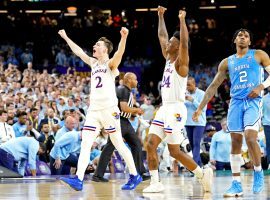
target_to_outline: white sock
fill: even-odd
[[[262,170],[262,166],[261,165],[257,166],[254,165],[254,170],[257,171],[261,171]]]
[[[202,169],[198,166],[197,165],[196,170],[195,168],[192,172],[196,175],[195,176],[200,179],[203,177],[203,173]]]
[[[130,174],[134,175],[135,176],[137,175],[137,171],[135,165],[133,157],[131,152],[127,147],[123,141],[122,135],[121,132],[117,131],[113,133],[109,134],[111,141],[115,147],[118,151],[121,156],[122,156],[128,167]]]
[[[231,169],[232,173],[240,173],[241,168],[241,164],[242,158],[241,154],[230,154],[230,159]],[[239,176],[233,176],[233,180],[235,180],[239,182],[241,182],[241,177]]]
[[[241,154],[230,154],[230,159],[231,169],[232,173],[240,173],[241,164],[242,158]]]
[[[92,145],[98,134],[99,133],[91,131],[85,130],[83,130],[82,133],[82,140],[80,154],[78,161],[77,169],[77,173],[76,174],[81,181],[83,181],[84,177],[85,171],[89,163],[91,149]]]
[[[239,176],[233,176],[233,180],[236,180],[237,182],[241,182],[241,177]]]
[[[159,182],[159,177],[158,170],[151,170],[149,171],[151,178],[151,184]]]

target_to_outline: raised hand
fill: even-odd
[[[165,12],[167,9],[167,8],[160,6],[158,6],[157,11],[158,11],[158,15],[161,16],[163,16]]]
[[[122,27],[120,31],[121,36],[123,37],[127,37],[129,32],[129,31],[126,27]]]
[[[59,29],[58,33],[63,39],[67,38],[67,35],[64,29],[60,30]]]
[[[185,20],[186,15],[186,11],[182,10],[179,10],[179,15],[178,16],[180,20]]]

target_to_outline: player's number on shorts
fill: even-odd
[[[247,81],[246,76],[247,78],[247,72],[246,71],[242,71],[238,74],[240,74],[240,82],[246,82]]]
[[[161,86],[161,87],[165,87],[165,85],[168,89],[170,86],[170,76],[166,77],[165,75],[163,78],[163,80]]]
[[[94,79],[97,80],[98,80],[98,82],[96,86],[96,88],[99,88],[103,86],[101,82],[102,80],[100,76],[98,76]]]

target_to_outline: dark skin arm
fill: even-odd
[[[188,75],[189,69],[189,59],[188,44],[189,36],[188,31],[185,20],[186,14],[186,12],[182,10],[180,10],[178,15],[180,22],[180,39],[179,50],[179,54],[177,59],[175,63],[175,67],[177,72],[180,76],[185,77]]]
[[[164,14],[166,10],[166,8],[161,6],[157,6],[159,7],[157,8],[159,21],[158,24],[158,36],[162,52],[163,55],[166,60],[167,57],[166,49],[168,42],[168,35],[164,19]]]
[[[192,117],[193,120],[197,122],[199,117],[201,114],[203,109],[206,105],[209,102],[216,92],[218,88],[222,83],[225,80],[227,71],[228,69],[228,62],[227,58],[223,60],[222,60],[220,64],[219,63],[218,71],[214,79],[207,89],[205,93],[204,97],[202,101],[197,109],[194,113]]]

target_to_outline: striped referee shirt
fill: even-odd
[[[123,87],[119,88],[117,88],[116,93],[117,93],[118,103],[119,108],[121,111],[121,112],[120,116],[124,118],[129,118],[131,117],[131,113],[123,112],[121,109],[120,102],[127,102],[128,106],[132,108],[133,106],[133,95],[131,91],[128,87],[124,85]]]

